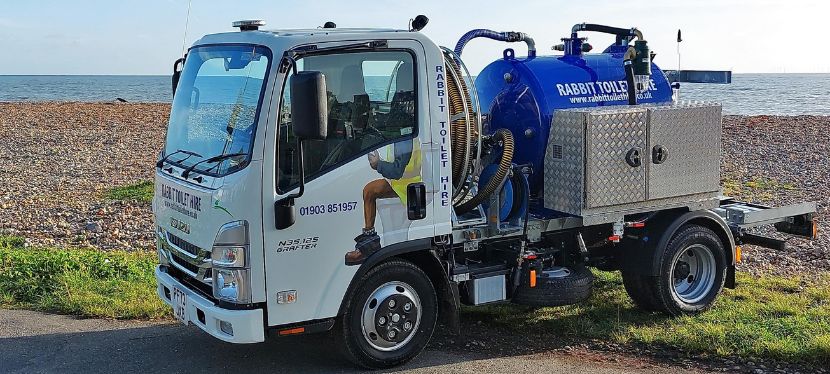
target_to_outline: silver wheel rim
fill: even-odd
[[[677,254],[675,257],[670,276],[670,279],[673,284],[672,290],[676,297],[683,302],[689,304],[693,304],[699,302],[709,294],[715,283],[716,267],[715,257],[709,248],[701,244],[693,244]]]
[[[381,351],[393,351],[401,348],[411,341],[420,325],[422,308],[418,295],[410,285],[396,280],[382,285],[372,292],[365,303],[362,311],[361,326],[364,338],[370,346]]]

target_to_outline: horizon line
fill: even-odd
[[[0,74],[0,77],[46,77],[69,76],[98,76],[105,77],[103,76],[117,77],[121,76],[126,77],[170,77],[172,74]],[[740,73],[732,72],[733,75],[826,75],[830,74],[830,71],[826,72],[744,72]],[[665,69],[662,71],[671,70],[675,70],[673,69]],[[691,71],[697,69],[685,69]]]

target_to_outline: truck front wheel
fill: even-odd
[[[375,267],[362,277],[349,298],[349,304],[342,318],[340,335],[343,341],[342,345],[348,358],[356,364],[373,369],[387,368],[407,362],[419,354],[427,344],[433,334],[437,319],[437,301],[434,287],[428,276],[419,268],[410,262],[401,260],[391,260]]]

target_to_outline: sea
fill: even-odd
[[[734,74],[732,84],[703,84],[681,83],[680,100],[722,102],[725,114],[751,115],[830,115],[830,74]],[[6,76],[0,75],[0,102],[37,101],[74,101],[91,102],[114,101],[120,98],[129,102],[168,102],[172,101],[170,76],[90,76],[72,75]],[[371,91],[373,87],[367,87],[367,91]]]

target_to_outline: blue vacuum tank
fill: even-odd
[[[526,57],[515,57],[513,49],[505,49],[503,58],[493,62],[483,69],[476,79],[475,84],[482,109],[484,132],[490,134],[501,128],[510,130],[515,137],[515,151],[513,162],[520,165],[530,164],[534,170],[529,180],[531,196],[540,196],[543,190],[543,163],[554,112],[558,109],[630,104],[624,56],[629,47],[623,42],[611,46],[599,54],[584,54],[591,47],[574,33],[571,38],[562,39],[565,43],[557,48],[566,51],[562,56],[536,56],[534,50]],[[663,72],[651,62],[651,76],[637,82],[637,103],[664,103],[672,101],[672,89]]]

